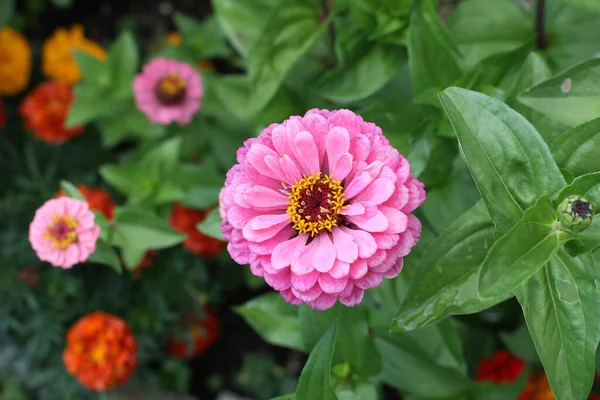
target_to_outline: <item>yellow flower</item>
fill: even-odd
[[[82,51],[100,60],[104,60],[107,55],[105,50],[98,44],[85,38],[82,25],[73,25],[70,30],[65,28],[59,28],[44,42],[42,50],[42,70],[45,76],[50,79],[72,85],[78,82],[81,77],[81,73],[72,53],[75,50]]]
[[[31,69],[31,51],[28,43],[25,37],[18,32],[8,27],[0,28],[0,96],[13,95],[18,94],[26,88],[29,80]]]
[[[163,38],[164,42],[168,44],[176,47],[182,43],[183,39],[180,33],[178,32],[170,32]]]

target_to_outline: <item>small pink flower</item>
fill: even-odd
[[[293,116],[281,124],[272,124],[257,137],[247,140],[237,154],[238,163],[228,172],[221,202],[225,215],[221,226],[232,258],[240,264],[249,264],[253,274],[262,277],[290,303],[299,304],[303,302],[316,309],[328,309],[338,301],[347,306],[353,306],[361,302],[366,289],[378,286],[384,278],[393,278],[402,270],[403,260],[420,237],[422,224],[410,213],[426,199],[423,184],[412,177],[409,162],[391,146],[379,127],[348,110],[329,111],[313,109],[303,117]]]
[[[30,225],[29,234],[29,240],[39,259],[48,262],[57,267],[70,268],[76,263],[85,261],[95,250],[100,229],[94,222],[94,213],[90,211],[87,202],[67,197],[48,200],[37,210],[34,218]]]
[[[133,81],[133,86],[136,103],[138,108],[152,123],[166,125],[174,121],[180,124],[189,124],[196,112],[200,109],[203,87],[200,75],[193,67],[186,63],[164,58],[156,58],[144,66],[142,73],[137,75]]]

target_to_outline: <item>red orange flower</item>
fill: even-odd
[[[111,194],[105,190],[95,187],[90,187],[80,184],[76,186],[88,204],[90,209],[101,212],[108,219],[112,219],[114,211],[115,205],[111,198]],[[65,192],[61,189],[55,196],[55,198],[65,196]]]
[[[51,143],[62,143],[83,132],[83,127],[65,128],[64,124],[68,111],[73,99],[73,93],[71,87],[62,83],[54,82],[45,82],[40,84],[31,92],[26,96],[20,106],[19,111],[23,118],[27,127],[41,140]]]
[[[515,381],[520,375],[525,367],[525,363],[508,351],[503,350],[499,350],[490,356],[483,359],[479,365],[478,368],[475,380],[478,381],[490,381],[501,384]]]
[[[219,335],[219,323],[215,314],[211,308],[207,307],[205,310],[205,314],[201,317],[194,315],[187,318],[184,324],[188,330],[189,340],[181,339],[172,339],[168,341],[167,346],[168,353],[175,358],[181,359],[194,358],[204,353],[217,339]]]
[[[137,361],[137,348],[135,339],[129,327],[125,321],[115,316],[101,312],[94,312],[83,317],[69,329],[67,336],[67,344],[63,354],[63,360],[68,372],[76,377],[83,386],[93,391],[104,391],[127,381],[135,368]]]
[[[183,242],[183,246],[195,253],[201,256],[210,257],[217,255],[225,245],[225,242],[219,240],[208,236],[200,232],[196,229],[196,225],[205,219],[210,210],[199,211],[187,208],[180,204],[175,204],[170,217],[170,225],[176,230],[186,234],[187,238]]]

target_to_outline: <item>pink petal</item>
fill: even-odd
[[[287,183],[291,184],[302,179],[302,175],[298,167],[294,161],[287,155],[285,155],[280,158],[279,162],[282,169],[285,173]]]
[[[300,291],[296,289],[292,286],[291,289],[293,294],[297,297],[306,302],[313,300],[320,296],[323,292],[319,285],[315,284],[313,287],[305,291]]]
[[[341,209],[340,214],[348,216],[353,215],[361,215],[365,213],[365,207],[362,205],[358,203],[354,204],[350,204],[345,206]]]
[[[265,273],[263,276],[268,285],[274,289],[279,291],[289,289],[291,285],[291,277],[289,269],[287,269],[275,274],[269,274]]]
[[[296,153],[304,166],[304,174],[311,175],[320,171],[318,150],[311,134],[305,130],[297,134],[295,138]]]
[[[345,197],[347,200],[351,199],[363,191],[373,180],[373,179],[369,173],[365,171],[363,171],[354,178],[346,187],[344,191]]]
[[[257,171],[261,174],[266,176],[272,178],[280,180],[278,177],[265,162],[265,158],[268,156],[279,158],[276,152],[264,145],[259,143],[255,143],[250,149],[246,155],[246,161]]]
[[[242,196],[245,202],[249,205],[254,207],[272,209],[282,209],[283,212],[287,207],[288,197],[274,190],[261,186],[250,186],[245,190],[243,191]]]
[[[360,258],[367,258],[372,256],[376,252],[377,248],[376,242],[371,234],[367,232],[359,230],[352,229],[345,227],[340,227],[343,231],[353,236],[354,240],[358,247],[358,254]]]
[[[368,289],[376,287],[380,285],[383,280],[383,275],[378,273],[371,272],[369,271],[364,277],[354,282],[355,285],[362,289]]]
[[[393,181],[383,178],[379,178],[370,183],[367,187],[358,194],[354,200],[354,202],[370,202],[374,203],[378,205],[383,203],[388,200],[393,193],[395,189],[395,185]]]
[[[319,164],[321,164],[324,158],[325,150],[325,145],[326,137],[329,131],[329,124],[326,119],[322,116],[318,114],[314,113],[308,113],[302,118],[302,123],[306,130],[310,132],[317,147],[319,151]]]
[[[321,274],[318,280],[319,285],[323,291],[323,292],[331,294],[336,294],[342,292],[345,288],[348,282],[348,277],[345,277],[337,279],[332,277],[328,274]]]
[[[305,302],[312,308],[318,310],[326,310],[330,308],[336,303],[337,297],[329,294],[323,293],[317,298],[313,300],[307,301]]]
[[[261,215],[253,218],[245,225],[242,232],[245,239],[251,241],[258,242],[262,242],[271,238],[274,236],[285,227],[289,225],[289,216],[286,214],[276,214],[270,215]]]
[[[334,170],[330,170],[330,174],[332,174],[334,178],[340,180],[344,180],[348,175],[352,169],[353,165],[353,157],[350,153],[345,153],[340,156],[335,164]]]
[[[315,270],[311,272],[303,275],[299,275],[292,273],[291,276],[291,286],[297,290],[304,292],[309,290],[315,285],[318,280],[321,273]]]
[[[397,209],[384,206],[379,207],[379,209],[384,215],[389,222],[389,226],[385,233],[392,234],[396,234],[404,232],[407,228],[408,219],[406,215]]]
[[[349,276],[350,279],[356,280],[361,278],[365,276],[368,271],[368,265],[365,259],[358,259],[358,260],[350,265]]]
[[[364,290],[359,288],[360,287],[355,287],[351,294],[349,296],[345,297],[340,297],[339,299],[340,303],[348,307],[352,307],[361,302],[363,298],[364,294]]]
[[[333,240],[333,244],[334,244],[337,256],[337,259],[343,262],[350,263],[354,262],[358,257],[358,247],[356,243],[354,243],[353,237],[339,228],[332,228]]]
[[[313,241],[302,247],[297,251],[293,255],[291,263],[291,269],[294,274],[303,275],[313,271],[314,269],[312,262],[313,256],[317,246],[317,241],[313,239]]]
[[[370,232],[384,232],[389,228],[389,223],[386,217],[381,211],[377,211],[376,215],[369,218],[362,216],[352,216],[348,217],[348,220],[356,225],[360,228]]]
[[[330,275],[334,278],[341,278],[347,276],[348,276],[350,269],[350,264],[343,262],[342,263],[339,259],[334,262],[334,264],[333,268],[329,271],[329,275]]]
[[[272,267],[276,269],[281,269],[291,265],[294,255],[306,245],[306,242],[309,236],[308,234],[302,234],[294,238],[283,242],[276,246],[273,251],[271,258]]]
[[[348,131],[344,128],[340,127],[333,127],[329,132],[326,138],[326,152],[328,161],[329,171],[331,173],[335,170],[336,164],[338,160],[344,153],[348,153],[350,145],[350,140]]]
[[[330,271],[333,266],[334,262],[336,258],[336,249],[327,233],[321,233],[315,237],[314,241],[316,242],[316,248],[312,259],[313,267],[320,272],[326,273]]]

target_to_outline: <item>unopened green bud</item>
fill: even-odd
[[[594,207],[592,203],[584,197],[576,195],[568,197],[562,201],[557,210],[558,219],[564,228],[569,229],[575,232],[580,232],[586,229],[591,224],[594,214]]]

